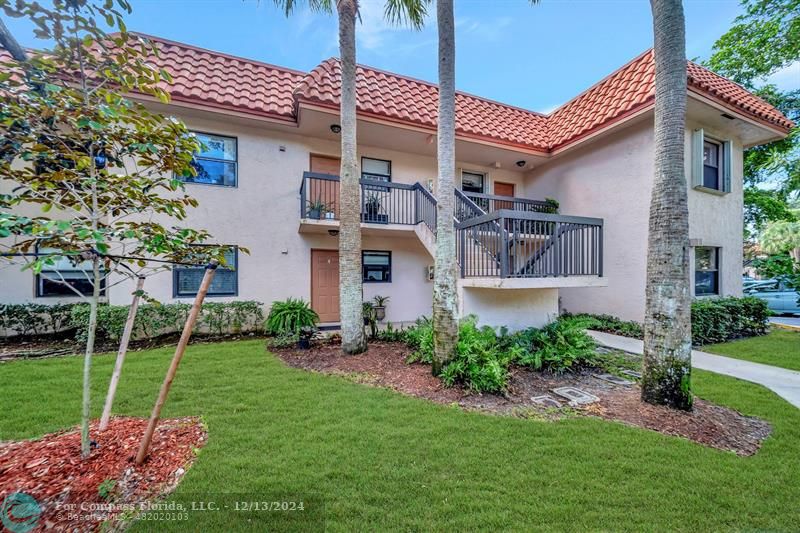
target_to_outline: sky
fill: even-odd
[[[455,0],[456,41],[456,83],[459,90],[545,114],[575,96],[652,46],[651,11],[647,0],[543,0],[536,6],[525,0]],[[336,17],[307,10],[304,0],[296,0],[300,7],[288,18],[268,0],[131,0],[134,12],[125,19],[128,29],[256,60],[307,71],[326,58],[338,55]],[[361,23],[357,25],[357,58],[359,63],[429,81],[436,82],[437,56],[435,2],[421,32],[394,26],[383,21],[383,0],[361,0]],[[717,38],[729,29],[735,17],[742,11],[737,0],[685,0],[687,58],[707,59]],[[24,46],[43,47],[33,36],[31,25],[22,19],[5,19],[8,27]],[[770,80],[784,89],[800,88],[800,61],[775,74]]]

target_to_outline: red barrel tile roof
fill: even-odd
[[[174,81],[166,87],[174,100],[296,123],[298,102],[304,102],[337,109],[339,100],[340,69],[338,60],[333,58],[324,61],[308,73],[215,52],[147,35],[158,45],[160,55],[151,59],[155,65],[170,72]],[[456,128],[459,135],[502,144],[546,152],[565,146],[637,112],[648,109],[654,102],[654,54],[648,50],[593,86],[547,115],[530,111],[460,92],[456,94]],[[435,132],[438,106],[438,87],[434,84],[360,65],[357,70],[358,111],[362,114],[421,127]],[[686,62],[689,89],[787,134],[794,124],[774,107],[737,84],[692,62]]]
[[[174,80],[166,87],[173,100],[193,103],[294,122],[296,118],[293,91],[306,73],[281,67],[211,51],[151,36],[144,36],[150,39],[158,46],[159,56],[150,59],[159,67],[167,70]]]

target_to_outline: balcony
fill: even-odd
[[[436,200],[420,183],[410,184],[386,182],[376,180],[360,179],[360,208],[362,227],[367,233],[392,231],[396,232],[415,231],[415,227],[422,225],[432,234],[436,232]],[[308,172],[304,172],[300,189],[300,207],[301,231],[314,232],[313,228],[338,227],[339,213],[339,191],[340,185],[338,176]]]
[[[485,288],[515,288],[603,286],[608,283],[603,277],[603,219],[558,215],[554,202],[463,192],[455,189],[454,224],[456,229],[457,259],[462,286]],[[433,258],[434,252],[436,224],[436,199],[419,182],[412,185],[363,179],[360,183],[360,209],[363,233],[414,232]],[[300,232],[321,232],[339,228],[339,176],[305,172],[300,189]]]

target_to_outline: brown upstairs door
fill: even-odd
[[[339,255],[337,250],[311,250],[311,298],[312,308],[318,313],[321,323],[331,323],[340,321],[339,306]]]
[[[499,182],[494,182],[494,195],[513,197],[515,193],[515,185],[511,183]],[[513,201],[495,200],[494,210],[507,209],[513,209]]]
[[[306,200],[312,202],[320,201],[325,204],[328,211],[334,213],[334,217],[338,220],[339,186],[339,181],[317,180],[311,180]],[[310,168],[311,172],[338,176],[340,172],[340,159],[335,157],[316,155],[310,155]]]

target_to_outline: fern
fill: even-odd
[[[298,299],[290,298],[284,301],[277,301],[273,302],[268,316],[265,322],[265,328],[268,333],[274,335],[287,335],[298,334],[301,329],[305,327],[313,327],[319,322],[319,316],[304,300]]]

